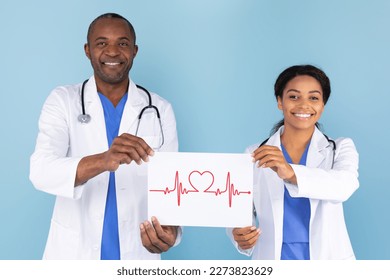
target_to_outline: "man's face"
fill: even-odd
[[[98,81],[110,84],[117,84],[126,80],[133,63],[133,60],[137,53],[138,48],[134,42],[134,36],[125,20],[113,18],[104,18],[97,21],[92,28],[88,38],[88,43],[84,45],[85,52],[91,63],[94,70],[95,78]]]

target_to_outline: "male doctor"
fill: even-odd
[[[161,124],[154,110],[147,109],[139,121],[138,117],[142,109],[149,104],[147,93],[137,87],[128,76],[138,49],[134,28],[128,20],[117,14],[109,13],[97,17],[89,26],[87,40],[84,48],[94,70],[94,75],[83,85],[60,86],[53,90],[44,104],[39,121],[39,130],[35,150],[30,159],[30,179],[36,188],[45,192],[56,195],[56,199],[48,238],[43,259],[160,259],[160,254],[179,242],[181,234],[180,228],[172,226],[162,226],[155,217],[147,222],[147,163],[156,151],[178,151],[178,145],[175,117],[171,105],[157,94],[151,94],[152,104],[158,108]]]

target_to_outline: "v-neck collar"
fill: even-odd
[[[301,157],[299,161],[299,165],[306,165],[307,155],[310,144],[310,141],[306,146],[304,152]],[[282,143],[281,142],[281,146],[283,154],[285,158],[288,163],[292,164],[293,162],[290,156]]]
[[[120,124],[121,122],[122,116],[127,99],[128,95],[126,92],[119,102],[116,107],[112,104],[112,103],[107,97],[100,93],[98,93],[99,96],[101,101],[104,113],[106,128],[107,138],[109,146],[111,146],[111,144],[114,138],[118,136]]]

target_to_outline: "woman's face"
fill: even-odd
[[[315,124],[319,120],[324,109],[324,105],[322,88],[319,82],[313,77],[306,75],[298,76],[290,80],[286,85],[283,91],[282,98],[278,96],[278,108],[283,111],[284,117],[284,123],[285,127],[302,130],[303,129],[314,129]]]

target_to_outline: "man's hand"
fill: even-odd
[[[75,183],[75,187],[82,184],[101,173],[107,171],[113,172],[117,170],[121,164],[130,164],[133,160],[138,164],[149,161],[149,156],[153,156],[154,152],[152,148],[141,138],[130,134],[124,133],[114,139],[110,148],[106,152],[99,154],[84,157],[80,161],[77,168]]]
[[[142,243],[147,250],[152,253],[160,253],[165,252],[171,248],[175,243],[177,235],[177,226],[161,226],[159,222],[156,217],[152,217],[151,220],[153,222],[146,221],[140,225],[140,231]]]
[[[109,150],[103,153],[104,157],[104,161],[106,165],[106,170],[113,172],[117,170],[120,164],[129,164],[133,161],[140,165],[142,161],[146,162],[150,159],[148,157],[153,155],[154,153],[153,149],[141,138],[127,133],[122,134],[114,139],[111,146]]]

